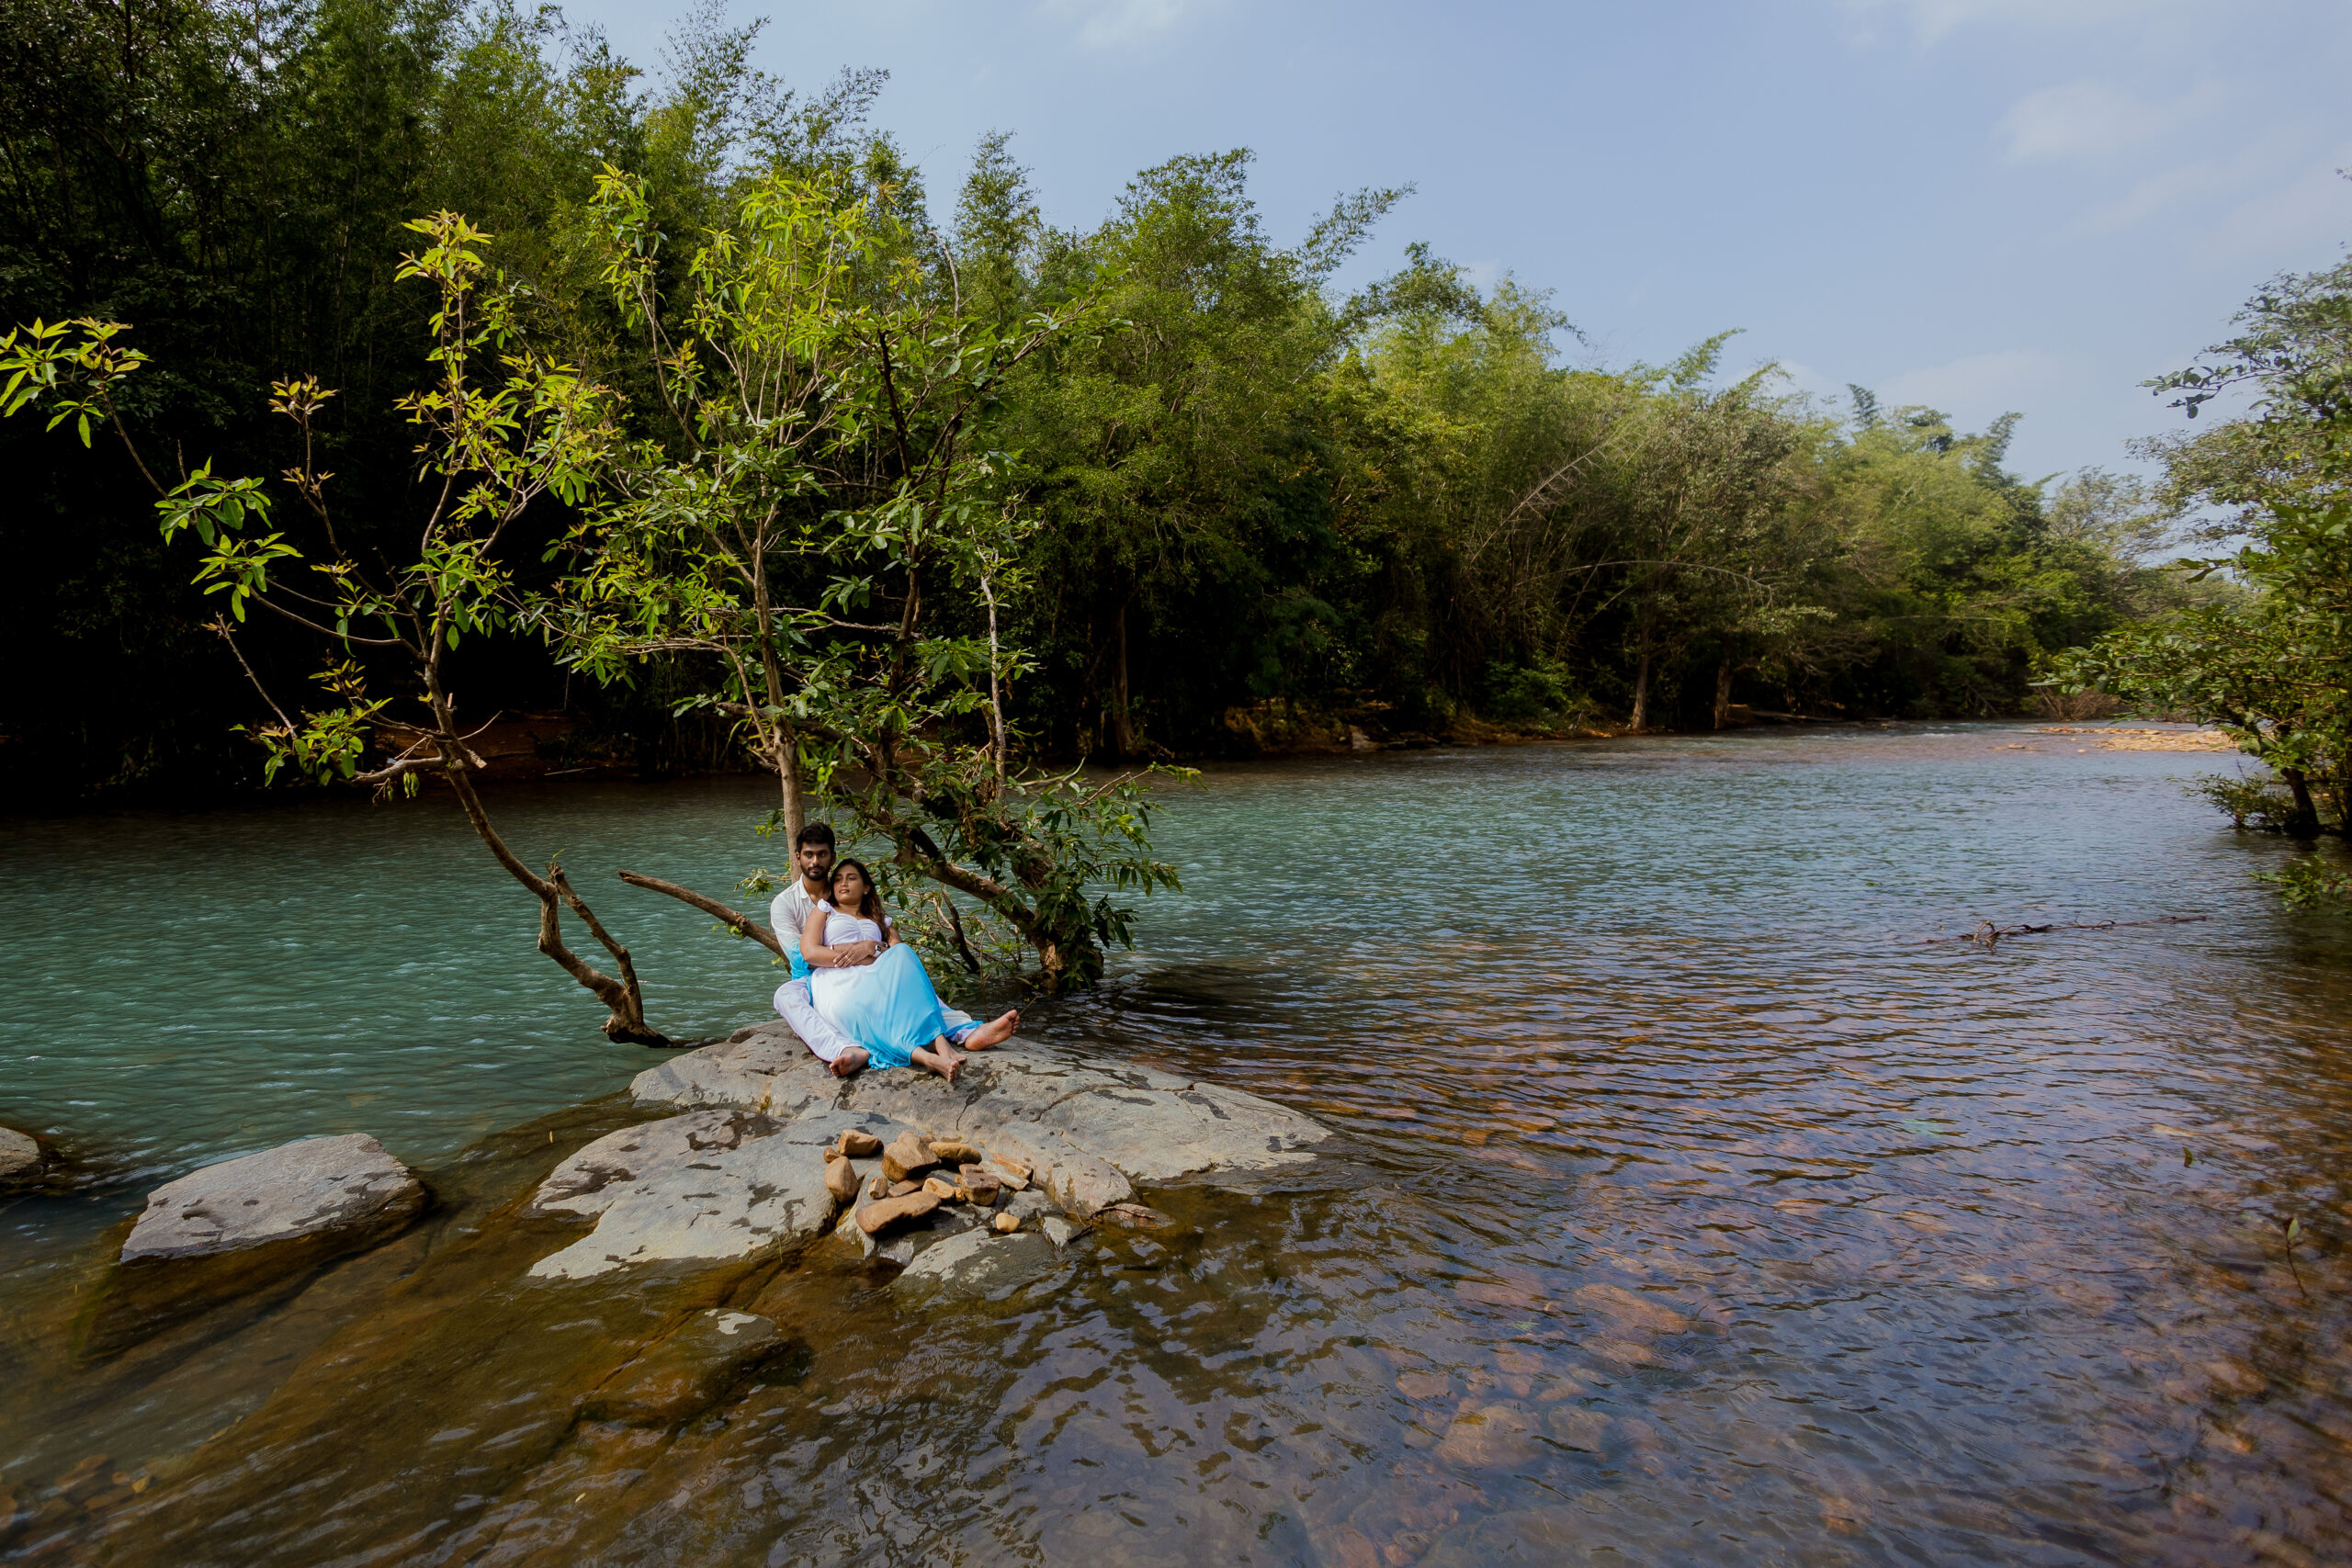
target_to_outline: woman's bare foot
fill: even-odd
[[[1018,1010],[1009,1011],[991,1021],[977,1028],[966,1036],[962,1043],[968,1050],[983,1050],[990,1048],[1012,1037],[1019,1027],[1020,1018]]]
[[[951,1085],[955,1082],[957,1072],[963,1064],[965,1058],[951,1052],[934,1048],[920,1050],[911,1053],[912,1058],[942,1076]]]
[[[842,1051],[829,1066],[832,1075],[838,1077],[847,1077],[863,1069],[868,1063],[867,1054],[863,1048],[852,1046]]]

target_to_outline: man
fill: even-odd
[[[795,839],[795,877],[771,900],[771,926],[791,966],[792,977],[775,992],[775,1007],[819,1058],[838,1077],[849,1077],[867,1065],[867,1053],[814,1009],[808,980],[811,969],[801,950],[801,935],[816,902],[831,897],[831,880],[837,852],[836,834],[827,823],[809,823]],[[970,1015],[942,1005],[950,1042],[959,1043],[977,1027]],[[877,943],[863,942],[837,950],[837,962],[849,965],[873,962],[880,951]]]

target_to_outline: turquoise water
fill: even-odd
[[[2228,829],[2179,785],[2229,758],[2092,750],[2021,727],[1905,727],[1416,753],[1216,769],[1170,801],[1162,842],[1188,889],[1147,906],[1139,949],[1097,994],[1034,1010],[1031,1030],[1273,1095],[1333,1124],[1331,1153],[1274,1199],[1184,1199],[1200,1238],[1172,1258],[1114,1256],[1050,1301],[913,1343],[880,1306],[824,1325],[806,1385],[761,1394],[648,1472],[670,1501],[605,1537],[594,1560],[1445,1562],[1582,1560],[1657,1562],[2308,1562],[2341,1560],[2352,1540],[2340,1486],[2352,1425],[2343,1236],[2352,1218],[2352,920],[2286,911],[2247,874],[2292,851]],[[365,1130],[427,1167],[492,1129],[619,1088],[655,1054],[603,1041],[598,1010],[530,948],[536,914],[442,806],[307,802],[239,814],[144,815],[11,828],[0,917],[21,1000],[0,1048],[0,1121],[48,1134],[88,1162],[85,1187],[0,1207],[0,1241],[22,1264],[71,1252],[168,1175],[300,1134]],[[675,1034],[718,1033],[764,1013],[775,972],[690,910],[608,882],[618,865],[720,891],[779,850],[749,832],[767,801],[750,781],[513,793],[496,809],[526,856],[555,851],[637,953],[655,1022]],[[2198,920],[1959,943],[1975,924],[2168,918]]]

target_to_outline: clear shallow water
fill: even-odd
[[[931,1321],[855,1276],[779,1277],[760,1302],[813,1347],[807,1371],[622,1461],[582,1440],[505,1480],[495,1529],[436,1497],[458,1455],[400,1473],[458,1561],[742,1562],[978,1560],[1308,1562],[2325,1562],[2344,1556],[2352,1397],[2342,1250],[2352,1171],[2352,933],[2339,919],[2289,915],[2245,876],[2281,847],[2230,834],[2177,787],[2212,757],[2089,751],[2019,731],[1913,728],[1409,755],[1219,770],[1164,818],[1189,893],[1153,905],[1113,986],[1035,1017],[1038,1031],[1306,1106],[1338,1129],[1331,1153],[1272,1191],[1161,1194],[1190,1229],[1164,1241],[1106,1239],[1044,1292]],[[43,825],[9,850],[4,932],[36,986],[0,1055],[0,1121],[57,1131],[112,1174],[75,1196],[16,1201],[0,1227],[29,1281],[163,1175],[300,1133],[365,1129],[427,1164],[489,1130],[620,1086],[650,1054],[601,1041],[594,1010],[529,948],[532,908],[435,809],[313,806],[249,816]],[[592,886],[618,863],[718,889],[775,849],[743,829],[765,802],[747,784],[515,796],[501,820]],[[616,887],[596,902],[636,949],[664,1028],[717,1032],[760,1012],[773,972],[692,913]],[[2206,922],[2032,936],[1983,948],[1925,940],[1977,924],[2171,915]],[[71,1442],[0,1420],[0,1483],[64,1469]],[[291,1525],[246,1542],[252,1561],[331,1561]],[[382,1489],[384,1461],[309,1458],[330,1486]],[[284,1369],[239,1372],[255,1399]]]

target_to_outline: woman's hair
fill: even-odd
[[[862,880],[865,889],[858,908],[852,909],[834,905],[842,913],[872,920],[888,934],[890,925],[883,909],[875,880],[868,869],[861,861],[846,857],[836,863],[831,874],[831,888],[837,893],[839,881],[844,872],[854,870]]]

